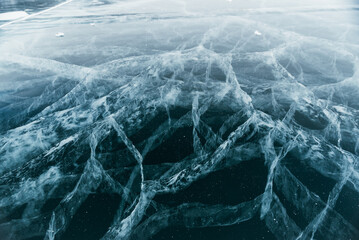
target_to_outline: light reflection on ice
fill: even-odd
[[[24,11],[14,11],[12,12],[0,13],[0,21],[14,20],[20,18],[27,16],[29,15]]]

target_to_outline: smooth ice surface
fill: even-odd
[[[359,4],[355,1],[301,1],[155,0],[87,0],[53,1],[6,0],[0,3],[0,15],[12,11],[26,11],[29,15],[16,21],[0,21],[0,240],[64,239],[187,239],[325,239],[359,239]]]

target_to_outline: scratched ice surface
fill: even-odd
[[[298,1],[302,3],[275,1],[241,1],[202,0],[152,1],[74,0],[53,9],[0,28],[0,240],[143,239],[216,239],[290,239],[359,240],[359,5],[353,1]]]

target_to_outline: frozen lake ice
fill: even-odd
[[[58,239],[62,240],[103,239],[214,239],[292,239],[359,240],[359,4],[355,1],[309,1],[293,2],[278,0],[261,1],[215,0],[121,0],[74,0],[70,1],[7,0],[0,2],[0,240]]]

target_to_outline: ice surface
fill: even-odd
[[[32,6],[28,16],[12,22],[1,22],[0,45],[0,239],[10,240],[51,239],[212,239],[359,239],[359,27],[357,13],[359,6],[355,1],[327,1],[291,3],[277,0],[254,2],[217,0],[135,1],[87,1],[83,0],[59,1],[44,4],[21,0],[2,3],[0,12],[24,11],[24,6]]]

